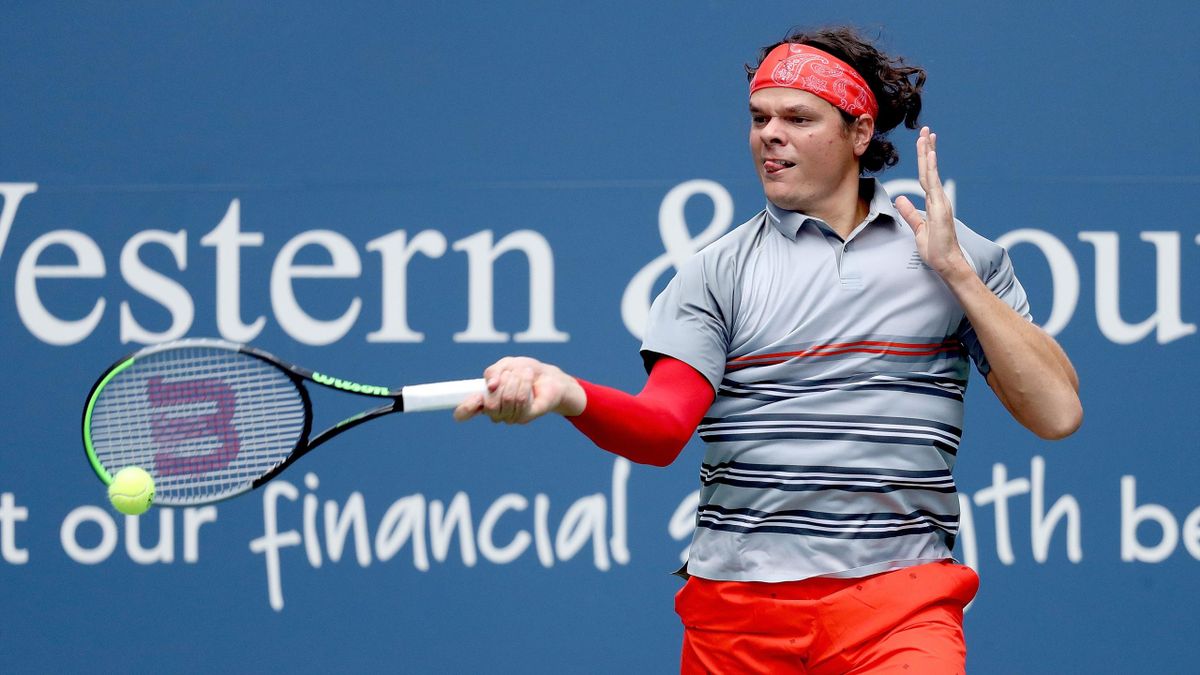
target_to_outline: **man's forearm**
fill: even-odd
[[[705,377],[684,362],[664,356],[656,362],[643,390],[636,396],[607,387],[577,380],[586,393],[586,405],[578,416],[568,416],[569,421],[600,447],[638,463],[665,466],[674,461],[689,439],[714,399],[714,391]]]
[[[991,370],[987,380],[1014,418],[1040,437],[1056,439],[1071,435],[1082,421],[1082,409],[1078,394],[1078,377],[1066,354],[1050,336],[1020,315],[988,289],[965,263],[942,277],[962,306],[987,357]]]

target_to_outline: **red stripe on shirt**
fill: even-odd
[[[799,358],[822,357],[841,355],[851,353],[905,356],[925,356],[962,350],[962,344],[956,340],[939,343],[918,344],[914,343],[897,343],[866,341],[815,346],[802,351],[785,352],[737,357],[727,362],[726,371],[759,365],[772,365]],[[857,345],[877,345],[890,348],[865,348]]]

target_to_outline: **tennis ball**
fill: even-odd
[[[154,498],[155,488],[152,477],[144,470],[135,466],[130,466],[122,469],[115,475],[112,482],[108,487],[108,495],[112,504],[119,512],[129,515],[139,515],[148,510]]]

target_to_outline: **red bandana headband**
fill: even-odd
[[[863,77],[848,64],[828,53],[806,45],[785,42],[772,50],[764,59],[756,72],[750,87],[751,94],[760,89],[772,87],[786,87],[810,92],[851,115],[869,114],[877,119],[878,107],[876,99]]]

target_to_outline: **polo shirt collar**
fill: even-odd
[[[865,197],[869,197],[869,210],[863,224],[870,224],[877,221],[881,224],[897,224],[901,222],[899,214],[879,180],[875,178],[860,178],[860,194]],[[818,230],[829,227],[819,219],[800,212],[786,210],[779,207],[768,200],[766,204],[766,215],[769,222],[782,234],[791,240],[795,241],[804,225],[809,223]],[[855,234],[862,228],[861,224],[855,231]]]

